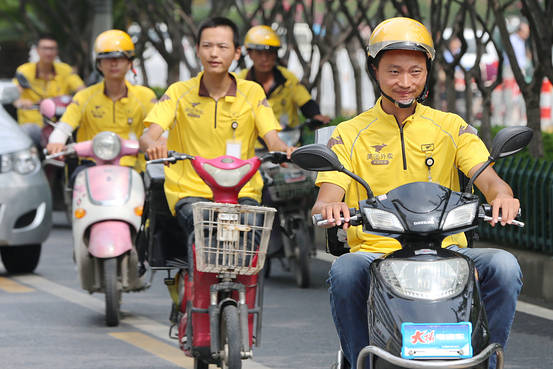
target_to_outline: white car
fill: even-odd
[[[6,111],[1,104],[10,104],[18,97],[18,89],[13,83],[6,81],[0,81],[0,255],[5,269],[10,273],[30,273],[35,269],[39,261],[41,250],[41,245],[48,236],[52,226],[52,203],[51,192],[46,178],[41,168],[41,164],[37,150],[33,145],[30,138],[25,135],[17,123]]]

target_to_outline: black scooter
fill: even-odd
[[[517,153],[528,144],[532,136],[532,130],[526,127],[508,127],[496,134],[489,159],[471,179],[464,192],[456,192],[432,182],[418,182],[406,184],[392,190],[386,194],[375,197],[366,181],[344,168],[334,153],[324,145],[310,145],[297,149],[292,155],[292,161],[306,170],[343,172],[362,184],[367,192],[367,200],[359,201],[359,209],[351,209],[350,226],[362,225],[364,232],[396,238],[403,245],[401,249],[374,261],[370,268],[370,289],[368,302],[369,340],[371,344],[360,351],[357,361],[357,369],[365,368],[365,361],[369,358],[372,369],[421,368],[487,368],[490,355],[497,354],[497,368],[502,369],[504,359],[501,344],[490,343],[486,315],[481,296],[474,263],[462,254],[440,247],[445,236],[476,229],[479,219],[491,221],[491,206],[480,205],[478,196],[471,193],[473,182],[489,165],[498,159]],[[314,215],[314,223],[320,226],[325,224],[320,215]],[[513,221],[513,225],[524,226],[523,222]]]

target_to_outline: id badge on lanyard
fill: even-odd
[[[228,139],[226,142],[226,155],[235,157],[237,158],[241,158],[241,148],[242,144],[241,141],[236,139],[235,133],[238,126],[238,122],[234,121],[235,122],[232,122],[231,126],[233,130],[233,134],[232,139]]]

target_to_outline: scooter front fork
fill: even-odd
[[[229,303],[237,305],[239,312],[239,319],[241,338],[241,359],[250,359],[253,355],[249,342],[248,317],[248,307],[246,301],[246,294],[245,287],[242,283],[228,282],[223,282],[211,285],[210,290],[210,304],[208,310],[210,321],[210,330],[211,340],[210,344],[212,357],[218,360],[221,358],[220,333],[220,315],[223,307]],[[219,292],[225,292],[229,297],[232,290],[238,291],[239,296],[238,303],[230,297],[225,298],[219,301]]]

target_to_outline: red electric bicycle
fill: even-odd
[[[274,208],[238,204],[239,191],[257,171],[263,160],[278,163],[288,161],[284,153],[270,152],[260,157],[243,160],[228,155],[212,159],[172,152],[165,158],[148,161],[145,179],[147,191],[147,204],[148,220],[144,221],[142,232],[146,235],[143,250],[143,259],[148,261],[152,269],[166,269],[168,274],[165,281],[173,301],[171,336],[179,340],[179,345],[186,355],[194,357],[194,369],[207,369],[209,364],[214,364],[222,368],[237,369],[242,368],[242,360],[252,358],[252,345],[260,345],[263,295],[263,275],[258,273],[263,267],[275,212]],[[163,192],[163,169],[160,163],[174,163],[180,160],[190,160],[194,169],[213,191],[213,202],[200,202],[193,204],[194,234],[187,237],[182,234],[174,217],[169,215]]]

